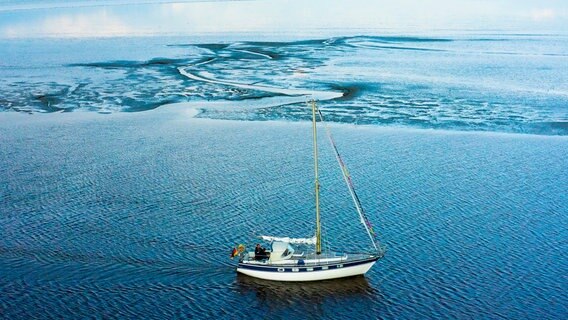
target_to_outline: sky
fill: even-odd
[[[418,34],[460,32],[563,33],[568,33],[568,1],[564,0],[413,0],[354,0],[346,1],[324,0],[272,0],[230,1],[224,0],[192,1],[142,0],[72,0],[68,1],[54,0],[0,0],[0,38],[89,37],[145,36],[168,35],[184,35],[218,33],[252,33],[267,34],[276,33],[306,35],[320,32],[341,35],[353,33],[393,33]]]

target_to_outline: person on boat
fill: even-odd
[[[268,256],[266,252],[266,249],[260,246],[260,244],[256,244],[255,251],[255,258],[256,260],[260,260],[268,258]]]

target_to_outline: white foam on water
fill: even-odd
[[[342,97],[343,93],[335,91],[322,91],[302,89],[290,89],[266,86],[261,85],[247,84],[216,79],[211,77],[205,77],[189,72],[187,67],[179,67],[178,69],[180,73],[190,79],[208,83],[219,84],[240,88],[245,89],[261,91],[271,93],[281,94],[289,96],[298,96],[309,97],[310,99],[323,100],[329,100]]]

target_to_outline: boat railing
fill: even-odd
[[[327,256],[319,257],[315,255],[306,255],[299,257],[292,257],[288,259],[273,261],[266,259],[256,260],[253,253],[245,253],[240,261],[240,262],[249,264],[267,266],[271,266],[276,265],[280,266],[284,265],[297,266],[295,265],[312,266],[327,264],[331,264],[344,263],[350,261],[364,260],[377,254],[356,253],[352,254],[347,254],[340,256]],[[383,256],[379,256],[380,259]]]

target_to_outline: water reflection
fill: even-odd
[[[303,309],[312,315],[323,315],[330,312],[330,305],[341,306],[343,312],[354,312],[358,310],[350,310],[355,304],[349,302],[367,300],[371,303],[382,296],[379,290],[372,287],[364,276],[359,276],[334,280],[311,282],[279,282],[262,280],[239,274],[236,278],[236,289],[247,300],[254,301],[255,307],[259,310],[266,310],[280,314],[284,310],[294,310]],[[360,306],[366,304],[356,303]]]

